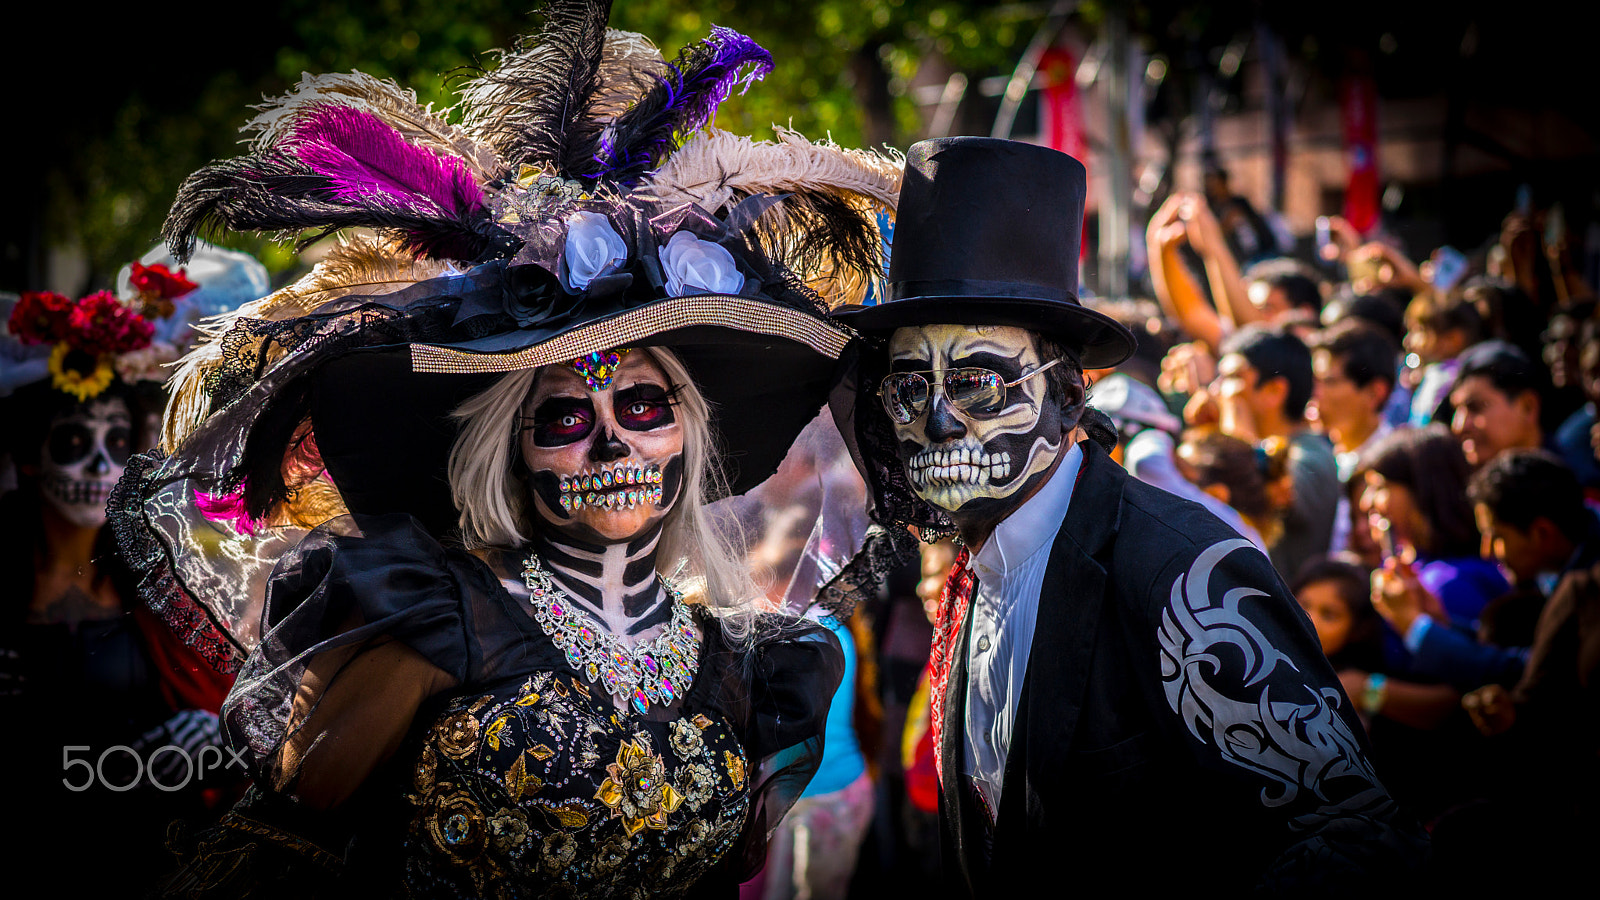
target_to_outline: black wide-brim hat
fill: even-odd
[[[741,494],[772,476],[800,432],[819,412],[836,380],[839,358],[852,345],[853,335],[814,312],[759,297],[705,294],[655,299],[630,292],[604,300],[592,298],[563,315],[463,338],[461,329],[407,342],[368,347],[341,354],[320,366],[311,389],[310,410],[321,457],[347,508],[361,513],[409,513],[439,534],[454,526],[456,514],[446,475],[446,463],[458,429],[451,412],[506,373],[568,362],[593,352],[624,348],[662,347],[673,352],[711,407],[713,438],[721,452],[721,474],[731,494]],[[475,272],[461,306],[470,306],[480,291],[515,290],[515,273],[495,276],[493,263]],[[448,295],[466,279],[440,279],[438,289]],[[423,282],[405,292],[421,298],[431,287]]]
[[[943,323],[1015,326],[1042,333],[1074,354],[1083,368],[1110,368],[1131,356],[1136,346],[1132,333],[1115,319],[1081,305],[1078,295],[1078,266],[1086,191],[1086,172],[1081,162],[1057,150],[1021,142],[979,137],[954,137],[918,142],[907,155],[893,238],[886,300],[873,306],[844,307],[833,314],[861,332],[882,333],[901,327]]]

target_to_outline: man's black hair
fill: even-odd
[[[1313,341],[1313,348],[1326,350],[1336,361],[1343,375],[1359,387],[1365,387],[1375,381],[1382,381],[1392,389],[1396,378],[1399,359],[1399,347],[1380,329],[1361,320],[1347,319],[1319,334]]]
[[[1288,385],[1282,412],[1290,420],[1296,422],[1303,420],[1306,406],[1311,397],[1314,382],[1310,349],[1297,337],[1284,329],[1268,326],[1252,325],[1239,329],[1222,343],[1219,355],[1239,354],[1257,372],[1257,387],[1274,378],[1283,377]]]
[[[1550,453],[1541,450],[1526,449],[1501,453],[1474,474],[1468,484],[1468,496],[1473,504],[1485,506],[1497,521],[1525,532],[1537,518],[1545,518],[1554,524],[1566,538],[1576,544],[1583,542],[1590,532],[1592,517],[1583,502],[1583,494],[1576,476],[1570,468]]]
[[[1471,377],[1484,377],[1499,391],[1512,399],[1530,390],[1542,398],[1548,388],[1548,376],[1543,368],[1536,365],[1529,356],[1512,344],[1503,340],[1488,340],[1471,346],[1458,357],[1459,365],[1453,389]]]
[[[1283,290],[1291,309],[1305,309],[1319,315],[1324,303],[1319,283],[1304,264],[1292,258],[1281,257],[1264,260],[1250,267],[1243,276],[1248,280],[1261,281],[1271,288]]]
[[[1402,343],[1405,334],[1404,309],[1410,298],[1409,294],[1397,289],[1385,289],[1369,294],[1358,294],[1346,286],[1331,299],[1324,307],[1321,318],[1324,325],[1330,328],[1345,321],[1363,321],[1383,330],[1397,346]]]

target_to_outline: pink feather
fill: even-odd
[[[357,200],[379,194],[398,201],[409,210],[426,215],[467,216],[484,204],[483,193],[462,162],[407,142],[397,130],[370,113],[346,107],[327,105],[315,108],[299,122],[283,146],[308,167],[330,179],[340,200]]]
[[[195,489],[194,493],[197,506],[207,520],[228,525],[238,534],[248,536],[256,532],[258,524],[247,512],[244,497],[244,490],[242,486],[237,493],[212,495]]]

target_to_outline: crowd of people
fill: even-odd
[[[1597,795],[1594,630],[1600,438],[1594,413],[1600,396],[1600,330],[1594,286],[1583,281],[1571,247],[1544,243],[1540,212],[1515,211],[1460,265],[1445,265],[1448,247],[1427,256],[1380,235],[1363,237],[1336,215],[1327,217],[1333,239],[1311,260],[1276,255],[1240,261],[1223,237],[1218,210],[1201,194],[1179,192],[1156,211],[1147,230],[1153,300],[1104,305],[1136,328],[1144,363],[1105,378],[1091,394],[1139,446],[1157,447],[1156,465],[1141,457],[1129,471],[1158,485],[1172,469],[1238,514],[1229,520],[1246,538],[1259,540],[1309,616],[1373,740],[1373,760],[1390,791],[1432,830],[1439,871],[1477,883],[1527,872],[1524,852],[1559,861]]]
[[[309,81],[281,100],[250,160],[328,179],[318,157],[355,123],[431,145],[461,208],[413,219],[399,241],[349,241],[320,269],[270,295],[257,262],[193,242],[202,222],[290,230],[383,218],[355,188],[317,206],[286,188],[245,211],[217,200],[249,166],[218,163],[184,188],[164,245],[129,270],[117,295],[23,294],[3,309],[9,575],[0,635],[0,702],[40,740],[7,743],[9,770],[46,771],[28,797],[41,811],[16,845],[54,860],[72,823],[100,815],[116,854],[90,880],[199,897],[352,888],[430,896],[739,892],[745,898],[873,896],[886,889],[986,894],[1001,861],[1064,839],[1118,861],[1157,806],[1189,836],[1180,857],[1246,884],[1269,868],[1279,889],[1316,881],[1328,856],[1402,873],[1421,857],[1412,822],[1432,836],[1427,879],[1475,891],[1574,863],[1600,790],[1600,421],[1600,305],[1567,246],[1546,244],[1539,211],[1517,210],[1462,263],[1327,219],[1328,244],[1299,260],[1215,168],[1204,192],[1174,193],[1148,220],[1149,298],[1078,300],[1074,255],[1035,250],[1082,225],[1083,167],[978,139],[920,143],[906,161],[783,136],[759,145],[708,126],[716,102],[771,60],[745,37],[722,31],[674,65],[618,31],[591,46],[608,137],[578,154],[496,106],[553,82],[523,77],[551,61],[525,46],[476,85],[473,130],[375,114],[400,96],[369,80]],[[1058,572],[1092,561],[1109,599],[1099,644],[1028,659],[1030,643],[1101,600],[1078,578],[1057,598]],[[1193,666],[1222,621],[1266,659],[1254,680]],[[1053,692],[1094,668],[1076,744],[1051,756]],[[890,298],[869,247],[896,202],[920,203],[888,260]],[[1007,211],[1001,171],[1063,198],[1053,213]],[[983,227],[1012,235],[990,258],[958,258],[938,241]],[[1277,770],[1193,723],[1256,737],[1301,767]],[[637,107],[700,137],[673,149],[618,111]],[[490,203],[469,199],[530,159],[547,173]],[[755,173],[737,189],[707,192],[705,173],[734,159]],[[1062,292],[1046,301],[994,287],[1022,271]],[[1180,584],[1198,613],[1214,570],[1229,600],[1181,622]],[[1116,639],[1159,624],[1161,666]],[[676,110],[670,84],[694,64],[705,96]],[[230,777],[191,778],[207,750],[239,764]],[[960,190],[996,217],[977,221],[939,205]],[[57,740],[88,760],[56,789]],[[884,358],[835,368],[863,335]],[[1071,769],[1068,813],[1046,768]],[[1259,710],[1236,690],[1260,683]],[[784,229],[761,216],[784,202]]]

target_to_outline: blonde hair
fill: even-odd
[[[707,502],[728,493],[719,463],[721,455],[711,424],[713,410],[677,357],[668,350],[654,347],[635,350],[649,354],[675,388],[678,419],[684,430],[684,483],[680,498],[664,520],[658,552],[658,563],[690,602],[702,604],[721,618],[725,632],[738,644],[748,639],[759,592],[744,562],[742,530],[733,516],[713,517]],[[462,424],[449,458],[448,474],[463,540],[469,548],[516,548],[525,543],[529,512],[528,485],[511,474],[520,454],[517,425],[520,411],[537,380],[538,368],[508,373],[488,389],[462,404],[452,415]]]

